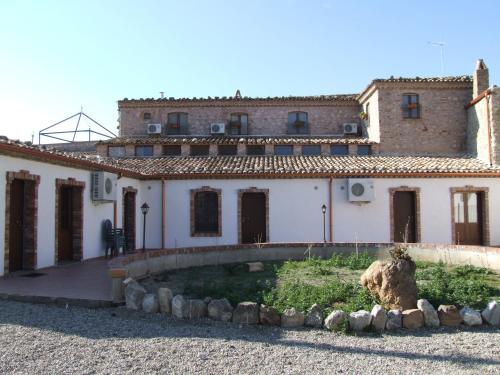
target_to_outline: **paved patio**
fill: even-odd
[[[77,305],[90,307],[107,306],[111,305],[111,280],[106,259],[99,258],[76,263],[40,269],[35,271],[24,271],[9,275],[0,278],[0,298],[34,302],[48,302]],[[26,277],[33,272],[40,273],[44,275],[33,277]]]

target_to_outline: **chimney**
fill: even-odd
[[[484,91],[489,88],[489,72],[487,67],[483,60],[479,59],[477,62],[476,67],[473,78],[473,99],[480,95]]]

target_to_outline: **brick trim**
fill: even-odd
[[[130,186],[126,187],[122,187],[122,227],[125,231],[125,219],[126,215],[125,210],[125,197],[127,193],[131,193],[135,194],[134,198],[135,208],[134,206],[133,225],[133,236],[132,236],[134,240],[131,247],[127,239],[127,234],[126,237],[126,241],[127,251],[130,251],[135,250],[137,237],[136,236],[136,216],[137,194],[138,190]]]
[[[213,188],[207,186],[203,186],[198,189],[190,189],[190,221],[191,237],[222,237],[222,220],[221,201],[222,199],[221,194],[222,190]],[[218,227],[217,232],[196,232],[195,227],[195,195],[200,192],[213,192],[217,194],[218,204]]]
[[[396,192],[415,192],[415,228],[416,226],[415,240],[417,243],[421,243],[421,225],[420,202],[420,187],[415,187],[402,186],[394,188],[389,188],[390,200],[390,241],[394,243],[394,197]]]
[[[489,246],[490,244],[489,205],[489,187],[476,187],[468,185],[464,187],[450,187],[451,215],[452,243],[456,245],[455,230],[455,223],[454,200],[454,193],[464,193],[471,192],[482,193],[483,198],[482,205],[482,219],[481,217],[482,225],[482,246]]]
[[[270,236],[269,229],[269,189],[259,189],[255,187],[251,187],[247,189],[238,189],[238,206],[237,210],[238,222],[238,243],[242,245],[242,198],[243,194],[248,193],[265,193],[266,228],[266,237],[264,242],[268,244]]]
[[[31,248],[28,254],[31,254],[27,261],[28,268],[33,269],[37,269],[37,243],[38,221],[38,188],[40,181],[40,176],[32,174],[26,170],[20,170],[19,172],[9,171],[6,172],[5,210],[4,246],[4,275],[9,274],[10,223],[10,212],[11,190],[12,182],[16,179],[34,183],[33,197],[30,197],[32,201],[32,205],[29,210],[33,212],[32,218],[33,222],[31,223],[29,232],[27,234],[31,240]]]
[[[61,187],[73,187],[80,190],[80,198],[78,201],[80,204],[73,208],[73,220],[77,220],[75,225],[77,227],[73,234],[73,257],[75,261],[81,261],[83,258],[83,222],[84,224],[83,215],[84,207],[83,198],[83,194],[85,187],[85,182],[81,181],[78,181],[74,178],[63,179],[57,178],[55,182],[55,236],[54,259],[54,263],[56,266],[59,262],[58,258],[59,242],[59,206]]]

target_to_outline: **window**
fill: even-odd
[[[233,135],[244,135],[248,134],[248,115],[243,113],[235,113],[230,116],[229,130],[228,134]]]
[[[420,112],[419,95],[415,94],[404,94],[403,97],[402,110],[403,118],[420,118]]]
[[[149,145],[150,146],[136,146],[135,149],[135,155],[141,157],[148,157],[153,156],[153,146]]]
[[[309,134],[308,114],[307,112],[290,112],[288,115],[288,134]]]
[[[331,145],[330,150],[331,155],[337,156],[344,155],[348,155],[349,153],[348,145]]]
[[[265,155],[265,146],[261,145],[249,145],[246,147],[247,155]]]
[[[321,146],[319,145],[305,145],[303,146],[302,147],[302,154],[305,155],[321,155]]]
[[[124,146],[108,146],[108,156],[111,157],[123,157],[126,155],[125,148]]]
[[[194,190],[191,192],[192,196],[192,204],[191,209],[192,219],[191,223],[192,225],[191,230],[193,236],[221,236],[220,215],[220,190],[202,188],[204,189]]]
[[[143,120],[151,120],[152,116],[151,113],[147,112],[144,112],[143,115]]]
[[[277,145],[274,147],[274,151],[275,155],[293,155],[293,145]]]
[[[167,126],[166,128],[167,134],[172,135],[187,134],[188,128],[188,113],[169,113],[168,116]]]
[[[219,145],[218,148],[218,154],[221,155],[237,155],[237,146],[235,145]]]
[[[190,155],[193,156],[205,156],[209,155],[209,145],[192,145],[190,148]]]
[[[167,145],[163,146],[163,155],[166,156],[180,156],[181,154],[181,146],[179,145]]]
[[[370,155],[372,154],[371,145],[358,145],[357,150],[357,154],[360,155]]]

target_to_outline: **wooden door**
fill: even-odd
[[[483,200],[483,194],[480,192],[460,192],[454,194],[454,218],[455,240],[455,244],[476,245],[483,245],[483,224],[482,220]]]
[[[15,272],[23,269],[24,238],[25,236],[24,226],[25,222],[25,202],[24,198],[25,182],[22,180],[14,179],[11,184],[10,188],[9,239],[9,272]]]
[[[242,243],[252,243],[267,242],[266,206],[266,197],[265,193],[242,193],[241,212],[241,231]]]
[[[393,234],[394,242],[405,242],[412,243],[416,242],[416,201],[415,192],[409,191],[396,191],[393,197],[393,208],[394,232]]]
[[[131,251],[135,250],[136,236],[136,192],[126,192],[124,198],[124,221],[123,226],[126,244],[127,251]]]
[[[59,230],[58,253],[58,261],[60,262],[73,261],[73,231],[74,227],[73,208],[73,203],[74,189],[71,187],[62,186],[60,190],[59,199]]]

